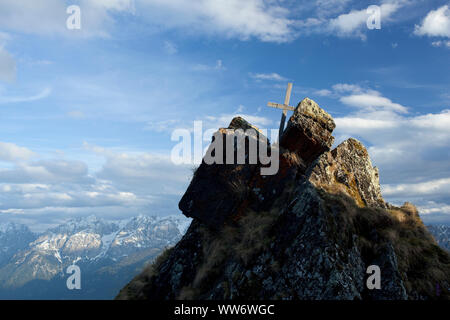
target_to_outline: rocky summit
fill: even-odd
[[[356,139],[348,139],[331,150],[334,140],[332,133],[336,126],[331,116],[310,99],[304,99],[297,107],[280,139],[279,149],[280,161],[278,174],[263,177],[259,170],[262,164],[201,164],[179,205],[182,213],[194,219],[187,232],[177,245],[169,249],[118,293],[117,299],[248,299],[252,300],[269,299],[385,300],[449,299],[450,277],[450,255],[441,249],[423,224],[416,208],[407,202],[399,208],[386,203],[381,195],[378,170],[372,164],[366,148]],[[241,117],[232,120],[229,129],[255,128]],[[379,286],[370,285],[373,267],[379,268]],[[260,132],[254,139],[266,139]],[[229,131],[221,129],[220,133],[226,135]]]

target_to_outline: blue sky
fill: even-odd
[[[409,200],[419,206],[424,222],[450,222],[450,3],[446,1],[396,0],[377,1],[325,0],[312,1],[270,0],[105,0],[87,1],[39,0],[2,0],[0,4],[0,220],[26,223],[39,230],[73,216],[95,214],[110,220],[140,214],[178,214],[177,205],[191,178],[191,166],[176,166],[170,162],[170,153],[176,142],[171,141],[171,133],[178,128],[193,128],[193,120],[202,120],[205,128],[225,127],[236,114],[263,128],[277,128],[281,113],[265,106],[268,101],[282,102],[287,82],[295,83],[291,103],[296,104],[305,97],[312,98],[335,118],[337,128],[334,134],[338,143],[349,137],[356,137],[368,147],[374,165],[379,167],[384,198],[396,205]],[[66,8],[73,3],[81,8],[81,30],[68,30]],[[369,17],[366,10],[371,4],[381,7],[381,29],[368,30],[366,22]]]

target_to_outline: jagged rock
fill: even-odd
[[[311,181],[317,186],[335,186],[346,192],[350,196],[354,199],[359,206],[368,206],[386,208],[386,205],[382,197],[379,181],[379,173],[377,168],[373,167],[368,153],[365,147],[356,139],[350,138],[342,143],[335,149],[320,156],[316,165],[312,167]]]
[[[449,290],[444,289],[441,296],[437,297],[434,288],[437,282],[443,288],[450,288],[450,256],[437,245],[421,221],[416,209],[409,203],[400,208],[385,204],[380,191],[378,172],[372,165],[367,151],[361,143],[351,138],[329,152],[334,139],[331,134],[335,126],[332,118],[311,100],[305,99],[299,104],[281,139],[280,169],[274,176],[261,176],[258,165],[201,165],[180,203],[180,210],[194,220],[185,236],[161,261],[139,276],[120,292],[117,299],[262,299],[332,299],[341,300],[366,299],[389,300],[450,298]],[[374,264],[380,265],[382,275],[381,290],[373,291],[366,288],[367,267]],[[242,119],[234,119],[229,128],[248,128],[253,127]]]
[[[312,100],[305,98],[298,105],[294,113],[289,120],[286,129],[281,138],[280,145],[289,150],[298,153],[305,162],[309,163],[315,159],[324,152],[329,150],[335,140],[331,133],[335,127],[335,123],[331,116],[322,109]]]
[[[212,228],[218,228],[238,210],[242,202],[246,200],[246,196],[250,189],[248,183],[259,171],[260,164],[217,164],[207,165],[204,160],[196,171],[192,180],[186,192],[179,203],[179,208],[186,216],[198,219]],[[234,134],[234,130],[239,129],[245,130],[250,129],[254,129],[257,135],[247,137],[247,139],[255,139],[257,144],[260,139],[268,139],[258,131],[259,130],[240,117],[236,117],[231,122],[227,129],[220,129],[213,136],[222,135],[225,143],[227,136]],[[248,146],[245,151],[245,156],[248,160]],[[225,155],[222,163],[226,163]],[[224,142],[224,155],[226,146]]]

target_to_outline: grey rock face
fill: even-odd
[[[280,169],[277,175],[262,177],[255,166],[201,165],[180,203],[180,209],[194,220],[183,239],[162,260],[129,283],[118,295],[117,299],[244,299],[261,300],[268,299],[349,300],[360,299],[393,300],[438,298],[433,288],[437,282],[444,288],[450,287],[450,256],[438,247],[423,225],[415,208],[409,203],[400,208],[386,205],[381,195],[377,168],[373,167],[366,149],[358,140],[350,139],[329,152],[333,139],[334,120],[312,100],[304,99],[295,111],[281,140]],[[367,267],[375,264],[381,268],[381,289],[374,291],[366,287]],[[239,188],[227,189],[230,182]],[[443,296],[450,297],[447,291]]]
[[[241,164],[217,164],[207,165],[204,161],[196,171],[192,180],[187,190],[179,204],[179,208],[187,217],[199,219],[212,228],[220,228],[228,218],[238,211],[250,191],[248,181],[252,179],[259,172],[260,164]],[[222,136],[224,142],[227,141],[227,137],[234,134],[229,129],[254,129],[257,134],[254,138],[251,136],[247,138],[247,146],[249,140],[253,140],[257,146],[259,139],[268,140],[265,136],[259,133],[258,129],[250,124],[242,118],[238,117],[232,120],[228,129],[220,129],[215,133],[215,137]],[[248,159],[249,152],[247,147],[245,151],[245,158]],[[224,155],[226,146],[224,143]]]

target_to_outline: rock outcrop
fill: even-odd
[[[386,204],[381,195],[378,172],[372,165],[367,151],[361,143],[354,139],[349,139],[330,152],[334,139],[332,135],[335,125],[333,119],[312,100],[304,99],[297,107],[280,139],[280,166],[277,174],[265,177],[260,174],[261,163],[233,165],[201,163],[179,205],[184,215],[195,218],[183,239],[121,291],[117,298],[122,299],[372,299],[380,300],[433,299],[449,298],[450,276],[450,256],[438,246],[422,223],[415,207],[409,204],[399,208]],[[368,266],[377,265],[381,270],[381,289],[369,289],[366,285]],[[228,129],[253,127],[243,119],[235,118]],[[444,290],[438,296],[435,291],[436,283]],[[227,130],[221,129],[218,134],[227,134]],[[262,134],[255,139],[266,139]]]

